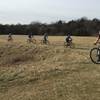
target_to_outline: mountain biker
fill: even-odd
[[[32,39],[32,33],[31,31],[28,35],[28,38],[31,39]]]
[[[12,40],[12,33],[9,33],[8,37],[8,41]]]
[[[68,43],[72,42],[71,33],[68,33],[65,39],[66,43]]]
[[[100,39],[100,31],[99,31],[97,40],[96,41],[94,44],[97,45],[95,44],[99,43]]]
[[[8,37],[12,37],[12,33],[9,33]]]
[[[48,33],[45,33],[44,36],[44,42],[46,43],[48,40]]]
[[[96,41],[94,44],[95,45],[98,43],[100,43],[100,31],[99,31],[97,40]],[[98,60],[100,63],[100,51],[99,50],[97,52],[98,56]]]
[[[28,42],[32,42],[32,32],[31,32],[29,33],[28,34]]]

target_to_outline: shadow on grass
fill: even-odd
[[[90,50],[90,48],[88,47],[74,47],[73,49],[85,50]]]
[[[67,62],[65,63],[69,65],[80,64],[93,64],[92,61],[83,61],[81,62]]]

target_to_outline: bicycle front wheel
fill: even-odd
[[[92,50],[91,48],[90,55],[91,61],[96,64],[100,64],[100,49],[98,48],[93,48]]]

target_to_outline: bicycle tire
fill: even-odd
[[[36,44],[36,40],[34,39],[30,40],[32,39],[27,39],[27,43],[31,43]]]
[[[47,40],[48,41],[42,40],[41,41],[42,46],[44,44],[48,45],[49,44],[51,43]]]
[[[90,57],[92,62],[95,64],[100,64],[100,61],[98,62],[97,52],[98,52],[98,50],[100,50],[100,49],[97,48],[94,48],[90,50]],[[95,56],[97,59],[93,58],[93,52],[95,51]],[[100,51],[99,52],[100,52]]]
[[[6,41],[11,42],[13,41],[13,38],[7,38],[9,39]]]
[[[70,42],[72,43],[69,44],[65,42],[64,43],[64,47],[68,47],[73,48],[75,47],[74,43]]]

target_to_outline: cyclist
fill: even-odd
[[[28,40],[26,41],[31,42],[32,42],[32,33],[30,33],[32,32],[28,33]]]
[[[32,39],[32,35],[31,31],[28,35],[28,38],[31,39]]]
[[[28,39],[27,42],[36,44],[36,38],[35,40],[34,35],[31,31],[28,35]]]
[[[8,37],[8,41],[12,40],[13,38],[12,37],[12,33],[9,33]]]
[[[65,39],[65,40],[68,45],[70,45],[70,44],[72,41],[71,35],[72,34],[68,33]]]
[[[48,33],[45,33],[44,36],[44,43],[47,43],[48,39]]]
[[[96,41],[94,44],[95,45],[98,43],[100,43],[100,31],[99,31],[97,40]],[[97,51],[98,57],[98,62],[100,62],[100,51],[99,50]]]
[[[100,31],[99,31],[97,40],[96,41],[94,44],[97,45],[95,44],[99,43],[100,39]]]

